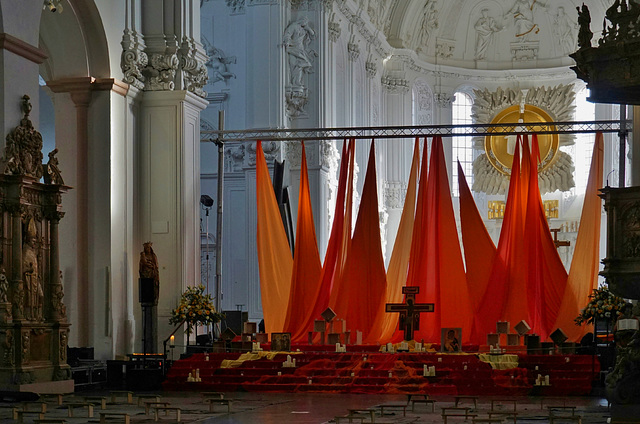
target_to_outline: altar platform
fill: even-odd
[[[446,354],[434,352],[420,353],[379,353],[379,346],[347,346],[348,353],[331,352],[336,346],[293,346],[292,352],[256,352],[252,354],[224,353],[195,354],[188,358],[174,362],[162,387],[167,391],[272,392],[354,393],[384,394],[405,393],[426,393],[434,396],[443,395],[524,396],[530,395],[547,396],[589,395],[593,381],[599,379],[600,365],[597,359],[589,355],[529,355],[525,353],[511,353],[511,359],[517,358],[517,367],[509,369],[494,369],[500,367],[483,361],[478,353],[466,353]],[[424,367],[435,367],[435,376],[423,376]],[[539,376],[548,376],[549,385],[536,385]],[[197,369],[201,381],[187,382],[189,373],[195,375]],[[295,367],[282,367],[289,356],[296,361]],[[491,355],[489,359],[498,363],[500,355]]]

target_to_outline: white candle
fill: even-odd
[[[293,362],[293,367],[296,367],[296,360],[294,357]]]
[[[545,385],[549,385],[549,375],[546,375],[545,378]]]
[[[340,352],[340,343],[336,343],[336,351],[337,353]]]
[[[438,362],[442,362],[442,358],[439,357],[438,360]]]
[[[170,340],[170,347],[175,347],[175,336],[173,335],[171,335]]]
[[[277,375],[280,376],[283,374],[280,372],[278,372]]]
[[[309,385],[313,384],[312,383],[312,379],[309,379],[308,382]]]
[[[350,376],[353,377],[355,376],[355,373],[353,372],[351,372]]]
[[[539,369],[539,367],[537,366],[535,366],[535,371],[538,371]]]
[[[392,372],[389,372],[388,374],[388,378],[392,378]]]
[[[427,376],[428,374],[428,367],[427,365],[423,365],[423,376]]]
[[[467,370],[467,365],[464,365],[463,369],[466,370]]]

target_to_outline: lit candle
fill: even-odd
[[[173,335],[171,335],[170,340],[170,347],[175,347],[175,336]]]

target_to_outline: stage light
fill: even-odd
[[[200,202],[204,207],[210,207],[212,206],[214,202],[212,198],[210,196],[206,195],[201,195]]]
[[[62,2],[62,0],[44,0],[43,10],[48,8],[52,13],[59,12],[57,13],[62,13],[63,9]]]

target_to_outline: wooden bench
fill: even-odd
[[[47,411],[47,406],[46,402],[42,402],[37,401],[33,402],[24,402],[20,404],[21,406],[23,411],[28,411],[30,410],[29,406],[38,406],[40,410],[39,412],[46,413]]]
[[[578,415],[565,416],[551,415],[550,413],[549,419],[549,423],[552,424],[558,422],[564,422],[568,421],[577,422],[578,424],[582,424],[582,416]]]
[[[471,408],[465,407],[443,407],[442,410],[442,416],[444,424],[448,423],[447,422],[448,418],[455,417],[464,417],[465,419],[477,417],[478,415],[470,412]]]
[[[491,419],[494,416],[504,416],[505,419],[510,420],[508,419],[513,419],[514,424],[517,424],[517,418],[518,414],[517,412],[501,411],[489,411],[488,414]]]
[[[230,413],[230,412],[232,401],[231,399],[225,399],[219,398],[221,399],[213,398],[205,398],[204,402],[209,404],[209,412],[214,412],[214,408],[213,407],[214,404],[226,405],[227,407],[227,412]]]
[[[463,400],[465,400],[472,401],[474,405],[474,408],[477,408],[477,405],[478,397],[476,396],[457,395],[456,397],[455,395],[455,407],[458,407],[459,403]]]
[[[494,423],[504,423],[504,418],[481,417],[475,417],[473,418],[472,419],[472,423],[476,424],[477,423],[485,423],[489,424]]]
[[[133,392],[129,391],[111,391],[110,393],[111,399],[111,403],[116,403],[117,398],[122,397],[126,397],[127,403],[128,404],[132,404],[133,402]]]
[[[432,409],[432,412],[435,412],[435,405],[436,401],[431,399],[412,399],[411,402],[411,411],[414,412],[416,403],[421,403],[427,405],[431,405]]]
[[[84,396],[83,398],[85,402],[93,403],[95,404],[99,403],[101,406],[101,410],[106,410],[106,397],[104,396]]]
[[[334,419],[336,423],[337,424],[344,421],[344,420],[348,420],[347,422],[351,423],[355,422],[352,420],[359,420],[361,424],[365,422],[364,421],[366,417],[361,415],[354,415],[348,414],[350,415],[340,416],[335,416]]]
[[[170,412],[175,412],[176,416],[176,421],[181,421],[181,408],[177,407],[174,407],[167,406],[163,407],[153,407],[154,411],[154,421],[159,421],[159,411],[164,411],[166,416]]]
[[[552,415],[556,415],[553,411],[569,412],[570,411],[571,412],[571,416],[575,416],[575,414],[576,406],[548,406],[549,413],[550,417]],[[563,416],[561,415],[557,415],[558,417]]]
[[[366,408],[364,409],[348,409],[349,414],[347,415],[356,416],[362,416],[366,417],[368,415],[371,423],[375,423],[375,417],[377,410],[373,408]]]
[[[108,412],[100,412],[100,423],[102,424],[106,424],[107,422],[107,418],[123,418],[124,420],[124,424],[130,424],[130,417],[128,413]]]
[[[214,398],[216,397],[220,399],[224,399],[224,393],[222,392],[201,392],[201,396],[206,399],[207,398]]]
[[[43,394],[40,394],[40,397],[44,399],[53,398],[55,398],[57,402],[57,405],[62,405],[63,399],[64,394],[60,393],[47,393]]]
[[[68,417],[70,418],[74,417],[74,412],[73,412],[75,408],[82,408],[86,407],[87,409],[87,417],[89,418],[93,418],[94,414],[94,404],[85,402],[83,403],[70,403],[66,404],[66,405],[68,409]]]
[[[406,416],[406,411],[407,405],[405,404],[381,404],[374,407],[380,409],[380,415],[384,417],[384,410],[387,409],[402,409],[403,413],[403,416]]]
[[[147,400],[152,399],[156,402],[160,402],[161,397],[163,396],[155,394],[157,395],[137,395],[137,404],[139,407],[143,406],[144,400]]]
[[[513,399],[492,399],[491,402],[491,411],[496,411],[495,406],[497,404],[513,403],[514,411],[515,413],[517,410],[517,400]]]
[[[148,415],[151,408],[160,407],[168,407],[170,404],[170,402],[161,402],[151,401],[148,401],[144,402],[145,411],[145,415]]]
[[[20,410],[17,408],[13,408],[13,419],[19,423],[24,423],[24,416],[27,415],[37,415],[37,419],[44,419],[44,413],[40,411],[28,411]]]
[[[407,405],[410,404],[411,400],[415,397],[419,397],[418,398],[427,400],[429,399],[429,395],[427,394],[423,394],[409,393],[411,394],[407,394]]]

